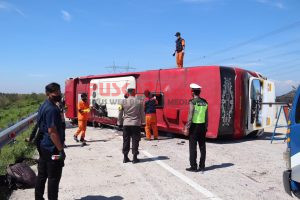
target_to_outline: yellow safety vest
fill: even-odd
[[[200,99],[191,100],[194,105],[194,110],[192,119],[192,123],[201,124],[201,123],[205,123],[206,121],[206,113],[208,106],[208,104],[204,101]]]

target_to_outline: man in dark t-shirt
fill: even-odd
[[[145,128],[146,136],[146,140],[151,140],[151,130],[153,131],[154,139],[154,140],[158,140],[158,132],[157,123],[156,110],[156,106],[158,103],[155,96],[153,96],[149,90],[145,90],[144,94],[146,98],[144,100],[144,104],[145,114],[146,120],[145,118],[146,124]]]
[[[38,113],[38,124],[42,137],[37,145],[40,150],[40,156],[38,166],[38,176],[35,189],[35,199],[40,200],[44,199],[43,196],[46,182],[48,178],[48,200],[58,200],[58,193],[59,183],[61,178],[62,170],[64,163],[65,155],[63,146],[65,139],[65,134],[63,128],[63,124],[59,108],[56,105],[56,103],[61,101],[61,96],[60,85],[56,83],[51,83],[46,86],[46,94],[48,98],[41,106]]]

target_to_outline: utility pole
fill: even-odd
[[[120,72],[129,72],[130,69],[134,69],[133,70],[137,68],[131,67],[130,68],[129,61],[127,66],[119,66],[115,65],[115,63],[114,61],[112,66],[108,66],[104,68],[107,68],[112,69],[114,74],[115,73],[116,73],[118,69],[119,71]],[[125,71],[122,71],[123,70]]]

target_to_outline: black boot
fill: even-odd
[[[73,137],[76,142],[80,142],[79,141],[76,135],[73,136]]]
[[[80,140],[81,144],[81,148],[82,147],[86,145],[86,140],[83,138],[81,138]]]
[[[201,165],[200,163],[199,167],[199,171],[202,173],[204,173],[205,169],[205,165]]]
[[[186,168],[186,171],[195,172],[197,172],[197,167],[189,167],[191,168]]]
[[[134,154],[132,163],[134,164],[140,162],[140,161],[137,157],[137,155],[135,155]]]
[[[123,163],[131,162],[131,161],[128,157],[128,155],[124,155]]]

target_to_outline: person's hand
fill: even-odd
[[[118,130],[121,131],[123,127],[123,125],[118,125]]]
[[[65,160],[66,156],[65,152],[63,151],[65,150],[63,150],[59,152],[60,158],[60,160]]]
[[[190,135],[189,134],[187,128],[184,128],[183,130],[183,134],[186,136]]]
[[[175,56],[175,53],[171,54],[174,56]]]

